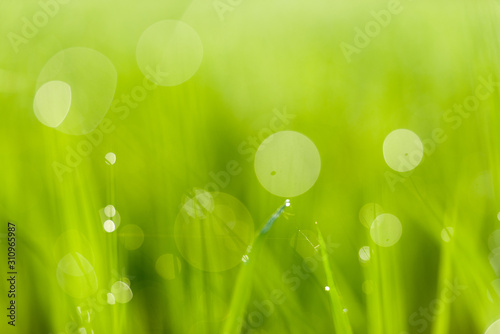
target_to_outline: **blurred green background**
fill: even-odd
[[[500,316],[500,246],[497,191],[499,184],[499,54],[500,4],[496,1],[435,0],[283,1],[244,0],[156,1],[60,1],[29,39],[23,35],[23,26],[50,1],[1,1],[0,6],[0,216],[3,220],[1,271],[7,277],[7,221],[16,222],[16,327],[7,325],[8,282],[2,278],[2,333],[223,333],[233,321],[232,333],[335,333],[335,317],[346,314],[353,333],[484,333]],[[147,83],[135,56],[142,32],[161,20],[177,20],[188,24],[198,35],[203,49],[201,62],[194,74],[178,85],[155,87],[125,114],[113,111],[111,105],[97,129],[85,135],[69,135],[41,124],[32,110],[40,73],[51,57],[67,48],[84,47],[98,51],[109,59],[117,73],[115,101]],[[234,253],[241,255],[285,199],[268,192],[257,179],[253,162],[258,145],[273,132],[273,119],[285,113],[290,116],[279,129],[301,132],[314,142],[321,158],[321,172],[313,187],[295,198],[258,243],[259,251],[233,264]],[[424,160],[410,173],[400,173],[388,168],[381,149],[386,135],[399,128],[410,129],[424,142]],[[377,203],[382,211],[397,216],[402,226],[402,236],[392,247],[380,247],[372,241],[368,227],[374,215],[359,212],[366,203]],[[210,222],[211,195],[227,201],[214,221],[241,220],[249,228],[234,234],[232,225],[219,232],[229,241],[227,254],[218,250],[219,239],[204,241],[203,223]],[[67,165],[68,154],[104,125],[108,130],[75,165],[58,174],[58,163]],[[315,221],[330,248],[327,266],[322,262],[308,271],[302,266],[321,249]],[[460,113],[452,108],[477,95],[478,86],[488,95],[473,111]],[[113,232],[105,232],[105,206],[116,207]],[[194,254],[201,261],[195,266],[183,249],[192,237]],[[214,175],[227,171],[230,178],[213,187]],[[370,246],[370,260],[361,261],[358,252],[364,246]],[[328,294],[335,296],[338,289],[343,309],[333,306]],[[100,91],[102,82],[84,82],[84,89]],[[432,139],[437,128],[447,138],[438,143]],[[201,224],[201,235],[189,232],[190,224]],[[330,272],[337,288],[325,291]],[[391,13],[384,23],[373,23],[382,13]],[[117,156],[113,165],[104,158],[111,151]],[[453,227],[453,235],[441,234],[444,227]],[[201,188],[230,195],[206,194]],[[176,231],[176,221],[188,226]],[[494,82],[487,90],[483,80]],[[247,298],[231,298],[247,292]],[[179,237],[188,242],[179,247]]]

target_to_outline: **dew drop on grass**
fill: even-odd
[[[181,268],[181,262],[179,258],[172,254],[168,253],[169,254],[164,254],[160,256],[157,260],[155,264],[155,268],[158,274],[163,278],[167,280],[171,280],[176,278],[180,274]]]
[[[144,233],[142,229],[138,226],[133,224],[129,224],[119,229],[118,236],[120,242],[126,249],[131,250],[135,250],[141,247],[144,241]]]
[[[104,230],[109,233],[113,232],[115,229],[115,225],[113,221],[111,220],[106,220],[103,225]]]
[[[109,205],[104,208],[104,213],[107,217],[111,218],[115,216],[116,214],[116,210],[114,206],[113,205]]]
[[[116,162],[116,157],[115,153],[111,152],[110,152],[105,155],[105,160],[106,164],[110,165],[114,165]]]
[[[71,87],[66,82],[54,80],[56,81],[48,81],[39,88],[35,95],[33,106],[36,117],[41,123],[49,127],[56,128],[64,121],[71,107]]]
[[[454,228],[450,227],[445,227],[441,232],[441,237],[443,241],[448,242],[450,241],[452,236],[453,236],[454,230]]]
[[[378,245],[384,247],[389,247],[393,245],[398,242],[402,234],[402,226],[398,218],[391,214],[382,214],[377,216],[373,222],[370,229],[370,234],[373,241]]]
[[[36,84],[36,91],[33,104],[34,112],[39,121],[43,124],[66,134],[75,135],[81,135],[90,133],[99,125],[111,105],[115,91],[117,79],[117,74],[113,65],[106,56],[95,50],[82,47],[73,47],[59,52],[49,59],[40,71]]]
[[[325,288],[325,291],[329,291],[330,290],[329,286],[325,286],[324,290]]]
[[[383,209],[382,208],[379,204],[373,203],[367,203],[360,209],[359,214],[359,219],[362,224],[367,228],[370,228],[372,223],[378,215],[382,214],[383,213]]]
[[[143,32],[136,47],[136,58],[138,66],[141,71],[148,79],[161,86],[173,86],[178,85],[188,80],[196,73],[200,66],[203,58],[203,45],[197,32],[189,25],[183,22],[176,20],[163,20],[152,25]]]
[[[121,221],[121,217],[119,212],[111,205],[109,205],[104,208],[99,209],[99,213],[101,220],[102,224],[108,224],[109,229],[110,228],[112,227],[110,223],[107,223],[108,220],[113,222],[115,231],[120,225]]]
[[[111,293],[107,293],[107,303],[111,305],[115,304],[115,298],[113,294]]]
[[[500,319],[498,320],[497,320],[492,324],[488,328],[485,333],[486,334],[500,334]]]
[[[406,129],[397,129],[388,134],[385,139],[383,145],[383,155],[386,162],[389,167],[398,172],[406,172],[412,170],[418,166],[423,158],[424,148],[421,139],[413,132]]]
[[[121,281],[125,283],[129,286],[131,285],[129,284],[131,284],[129,279],[125,276],[123,277],[121,277],[120,280]]]
[[[300,195],[310,189],[315,183],[319,175],[321,167],[321,161],[319,153],[315,145],[309,138],[302,134],[294,131],[282,131],[274,134],[265,139],[259,147],[256,154],[254,165],[256,174],[259,181],[264,188],[275,195],[283,197],[294,197]]]
[[[359,250],[358,254],[360,259],[360,261],[364,263],[369,261],[371,256],[370,253],[370,247],[368,246],[364,246]]]
[[[116,302],[124,304],[129,302],[132,299],[133,295],[132,291],[127,283],[120,281],[118,281],[113,284],[111,288],[111,292],[114,296]]]

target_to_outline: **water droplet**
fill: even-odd
[[[108,205],[108,206],[99,210],[99,214],[103,225],[107,222],[105,221],[111,220],[114,224],[114,229],[117,230],[121,223],[121,217],[119,212],[112,205]]]
[[[105,207],[104,210],[105,215],[110,218],[114,217],[116,214],[116,210],[114,206],[113,205],[109,205]]]
[[[443,229],[442,229],[441,233],[441,237],[443,241],[448,242],[451,240],[451,236],[453,236],[454,230],[452,227],[447,227]]]
[[[329,291],[330,290],[329,286],[325,286],[325,291]]]
[[[111,293],[107,293],[107,303],[111,305],[114,305],[115,303],[115,298],[113,294]]]
[[[114,296],[115,297],[115,301],[122,304],[127,303],[132,299],[133,295],[132,291],[128,285],[124,282],[120,281],[118,281],[113,284],[111,288],[111,292]]]
[[[108,165],[114,165],[116,161],[116,155],[112,152],[110,152],[105,155],[105,160]]]
[[[111,220],[106,220],[103,225],[104,230],[109,233],[113,232],[115,229],[115,225],[113,221]]]
[[[41,123],[49,127],[56,128],[62,123],[68,114],[71,106],[71,87],[65,82],[56,80],[47,82],[40,87],[36,93],[33,104],[35,115]]]
[[[358,254],[361,261],[361,262],[365,262],[364,263],[369,261],[371,256],[370,251],[370,247],[368,246],[364,246],[359,250]]]

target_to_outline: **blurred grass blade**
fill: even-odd
[[[326,274],[327,282],[329,289],[328,293],[330,298],[332,315],[335,328],[335,332],[339,334],[352,334],[351,326],[346,312],[344,312],[344,308],[340,294],[333,278],[333,274],[329,263],[328,256],[326,249],[326,245],[324,239],[320,230],[316,222],[316,227],[318,235],[318,240],[320,244],[321,254],[323,261],[322,261],[324,268]]]

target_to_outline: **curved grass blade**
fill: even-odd
[[[264,226],[256,237],[252,245],[249,249],[246,255],[248,260],[240,271],[236,282],[228,316],[223,331],[224,334],[230,334],[239,333],[241,330],[241,320],[246,309],[252,288],[252,278],[255,264],[259,256],[266,233],[271,229],[274,223],[284,211],[286,207],[290,206],[290,201],[287,199],[284,204],[277,209]]]

